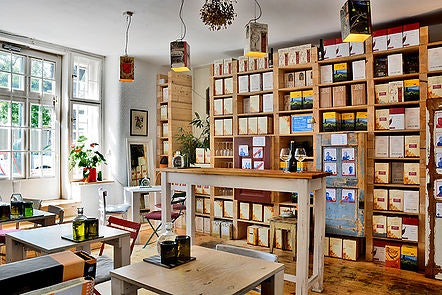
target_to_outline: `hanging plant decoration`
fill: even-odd
[[[201,19],[212,31],[217,30],[225,29],[229,25],[231,25],[234,19],[237,15],[234,10],[233,3],[236,3],[236,0],[206,0],[202,7],[200,11]]]

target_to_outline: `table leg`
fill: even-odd
[[[315,192],[314,222],[315,236],[314,244],[313,261],[313,274],[318,276],[311,289],[316,292],[323,292],[323,282],[324,258],[323,251],[325,232],[325,225],[326,203],[325,197],[324,193],[326,188],[326,183],[325,179],[322,179],[322,188]]]
[[[261,283],[261,294],[275,294],[273,295],[283,294],[284,284],[284,272],[283,270],[278,272],[274,275]]]
[[[187,184],[186,187],[186,199],[185,203],[186,207],[186,235],[190,236],[191,238],[191,243],[194,243],[195,235],[195,206],[194,185]]]
[[[114,249],[113,248],[114,258],[113,256],[114,262],[114,268],[117,268],[131,264],[130,263],[130,236],[128,235],[118,239],[118,242],[113,243]]]
[[[124,190],[124,202],[128,204],[130,204],[130,208],[128,210],[127,219],[131,221],[134,221],[135,211],[134,207],[135,193],[130,191]]]
[[[273,253],[274,244],[275,228],[275,224],[272,220],[270,223],[270,241],[269,239],[270,247],[270,253]]]
[[[171,206],[167,206],[164,204],[171,204],[171,188],[172,184],[168,182],[167,176],[167,172],[162,172],[161,175],[162,190],[161,191],[161,202],[162,206],[161,210],[162,214],[161,213],[162,217],[161,221],[163,225],[171,220]]]
[[[8,263],[23,260],[25,259],[25,249],[24,244],[14,241],[9,237],[6,235],[5,239],[6,247],[6,263]]]
[[[291,231],[290,229],[291,235],[293,256],[293,259],[297,258],[296,257],[296,241],[297,243],[296,236],[296,232],[297,228],[296,224],[292,224],[294,225],[291,225]]]
[[[297,188],[299,194],[298,201],[298,214],[297,237],[297,244],[296,248],[299,254],[300,255],[296,255],[296,295],[304,295],[308,294],[308,282],[309,260],[309,243],[310,221],[310,212],[309,208],[310,202],[310,197],[308,189],[308,181],[305,181],[303,185]]]
[[[114,295],[136,295],[137,293],[137,287],[131,284],[114,277],[111,277],[111,294]]]

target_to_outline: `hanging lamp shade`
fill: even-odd
[[[185,41],[181,40],[182,41],[172,41],[170,44],[171,69],[176,72],[181,72],[190,71],[190,48],[189,44]]]
[[[362,42],[366,40],[371,34],[372,29],[371,22],[371,16],[370,1],[354,0],[348,0],[343,6],[340,11],[341,27],[341,33],[343,42]]]
[[[246,42],[244,50],[244,55],[251,57],[259,57],[257,58],[263,57],[267,55],[268,47],[268,24],[257,23],[255,22],[250,22],[246,27]]]
[[[133,82],[134,80],[134,67],[135,69],[134,61],[134,57],[128,56],[120,56],[120,77],[119,81],[122,82]]]

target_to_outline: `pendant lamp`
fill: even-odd
[[[372,29],[371,20],[371,16],[370,1],[360,0],[348,0],[343,6],[340,11],[341,27],[341,33],[343,42],[362,42],[366,40],[371,34]]]
[[[183,72],[190,71],[190,47],[188,43],[184,39],[186,32],[186,26],[183,20],[182,16],[182,12],[184,0],[182,0],[179,13],[179,17],[181,21],[182,25],[182,33],[180,38],[170,43],[170,53],[171,69],[176,72]]]
[[[134,61],[134,57],[130,56],[129,57],[127,53],[128,43],[128,34],[131,23],[132,15],[133,17],[133,12],[129,11],[127,11],[122,14],[127,17],[126,18],[127,25],[126,29],[125,38],[125,54],[124,56],[120,56],[120,77],[119,81],[122,82],[133,82],[134,80],[134,67],[135,69]]]
[[[259,9],[259,15],[253,19],[250,20],[246,26],[246,43],[244,49],[244,54],[245,56],[261,58],[267,55],[268,47],[268,24],[257,23],[256,21],[262,16],[262,12],[261,7],[257,0],[255,0],[256,5]]]

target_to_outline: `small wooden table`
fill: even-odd
[[[261,284],[262,294],[283,294],[284,276],[284,264],[272,262],[197,246],[192,246],[191,255],[197,259],[171,269],[145,262],[140,262],[111,271],[112,294],[137,294],[137,290],[141,288],[160,294],[186,295],[193,294],[217,295],[238,294],[244,294]]]
[[[274,217],[269,219],[270,229],[270,252],[273,253],[273,246],[275,234],[276,229],[286,230],[290,231],[291,243],[293,254],[293,258],[296,258],[296,238],[297,222],[297,218],[293,217]]]
[[[72,223],[36,228],[7,233],[5,237],[6,243],[6,263],[22,260],[26,258],[25,253],[25,249],[35,250],[45,254],[55,253],[75,248],[78,250],[83,250],[90,253],[90,243],[102,242],[113,245],[114,261],[114,267],[120,267],[130,264],[130,232],[122,230],[100,225],[99,230],[99,238],[87,241],[75,242],[61,238],[72,233]]]
[[[4,220],[0,221],[0,227],[5,224],[15,223],[26,222],[30,222],[44,226],[54,225],[55,223],[55,219],[56,215],[52,213],[45,211],[34,209],[33,212],[33,216],[16,219],[12,219]],[[18,229],[18,224],[17,227]]]

